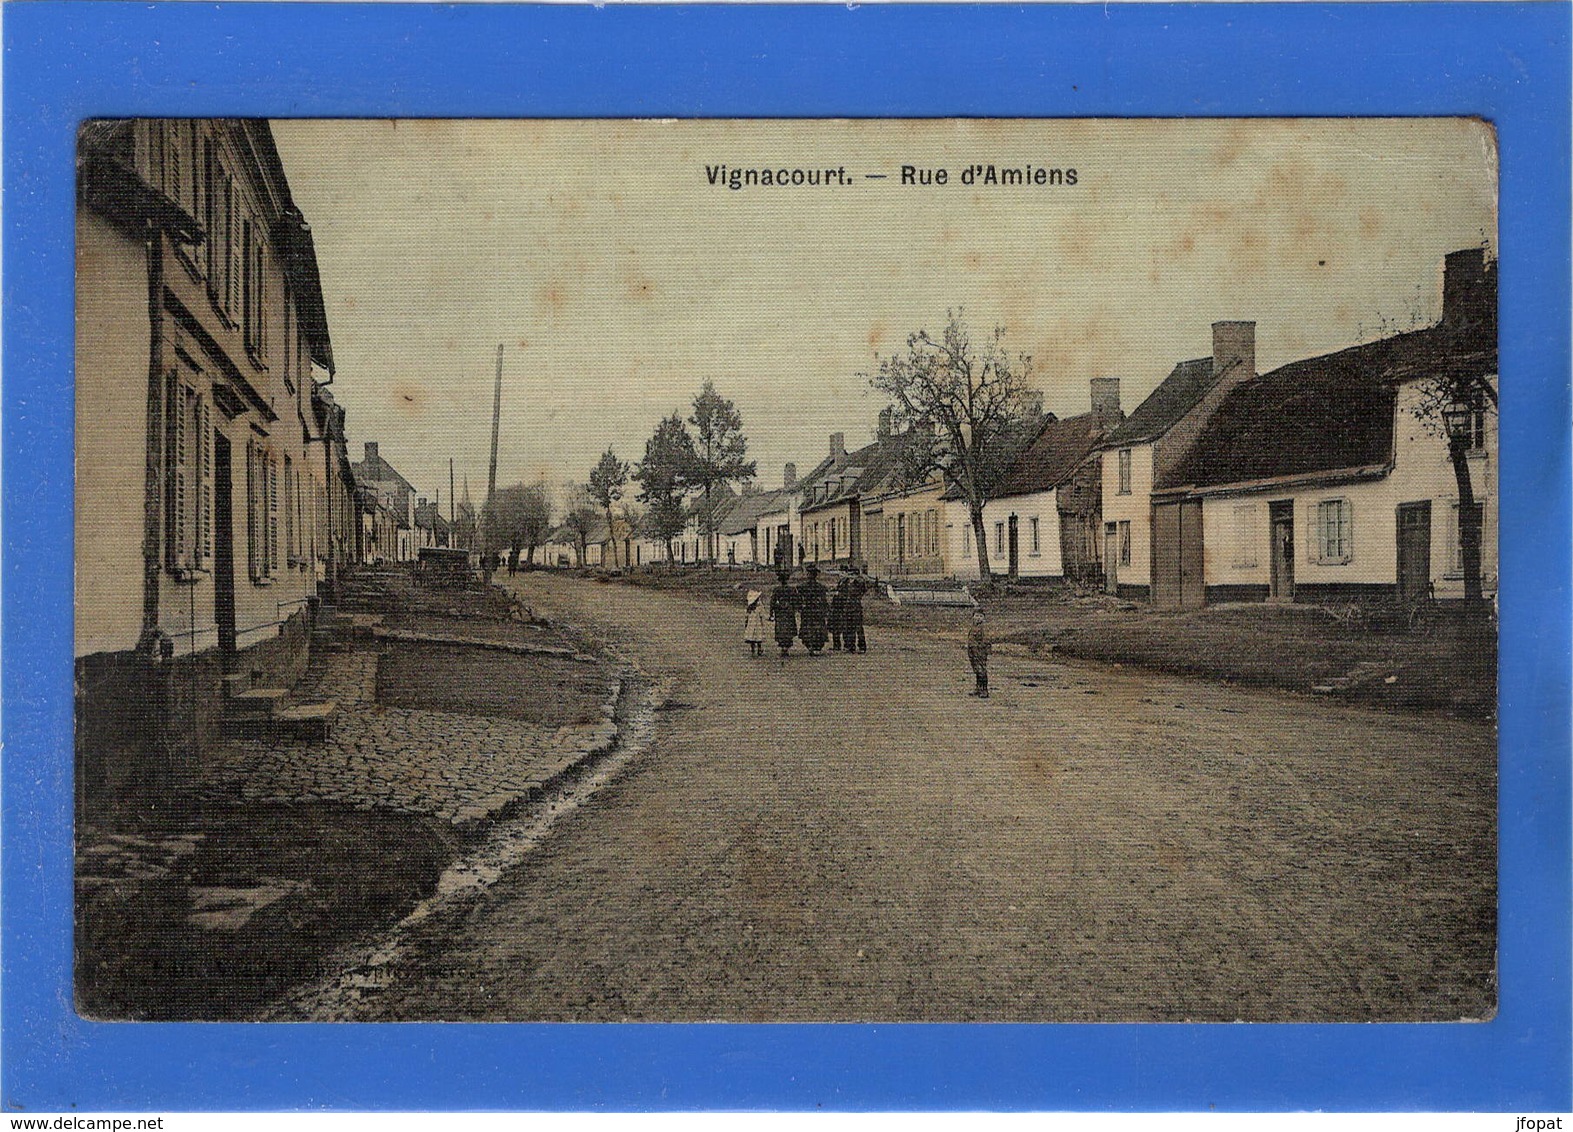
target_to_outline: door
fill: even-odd
[[[1014,578],[1019,576],[1018,518],[1014,513],[1009,516],[1008,523],[1008,552],[1009,576]]]
[[[1270,595],[1273,600],[1290,601],[1294,600],[1294,566],[1295,560],[1294,505],[1292,500],[1270,502],[1271,554]]]
[[[907,533],[907,515],[904,513],[898,516],[897,527],[897,554],[896,558],[897,574],[902,573],[905,561]]]
[[[1205,605],[1205,566],[1203,550],[1203,517],[1201,500],[1185,500],[1180,504],[1179,519],[1179,585],[1180,609],[1198,609]]]
[[[1400,504],[1397,513],[1397,584],[1400,599],[1406,601],[1423,596],[1428,592],[1431,581],[1430,547],[1431,539],[1431,502],[1424,502]]]
[[[1119,553],[1117,524],[1109,521],[1105,526],[1104,564],[1105,572],[1105,591],[1110,594],[1118,594],[1118,573]]]
[[[227,439],[215,429],[213,433],[214,481],[213,515],[214,559],[214,606],[222,671],[231,672],[237,649],[236,633],[231,445]]]

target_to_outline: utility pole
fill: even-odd
[[[454,460],[450,456],[450,546],[457,546],[456,507],[456,496],[454,492]]]
[[[494,405],[487,498],[483,515],[490,519],[494,500],[500,416],[500,401],[504,345],[499,343],[497,350],[496,373],[494,392]],[[482,539],[484,577],[487,584],[491,583],[492,571],[491,559],[492,553],[491,541],[492,532],[488,529]]]

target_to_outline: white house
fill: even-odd
[[[1105,589],[1120,596],[1141,600],[1159,598],[1168,605],[1169,588],[1161,583],[1156,596],[1153,589],[1153,486],[1186,455],[1206,421],[1231,388],[1255,374],[1255,323],[1227,321],[1212,324],[1213,356],[1179,362],[1161,384],[1099,446],[1102,458],[1101,508],[1104,543],[1101,556]]]
[[[1435,326],[1293,363],[1235,388],[1214,413],[1187,456],[1156,487],[1157,510],[1189,513],[1177,526],[1188,533],[1177,548],[1160,544],[1154,561],[1171,559],[1185,576],[1199,578],[1207,602],[1230,600],[1332,601],[1417,596],[1458,597],[1463,591],[1458,482],[1447,437],[1427,391],[1443,388],[1497,389],[1495,267],[1478,248],[1447,256],[1442,320]],[[1464,408],[1461,442],[1471,488],[1482,518],[1482,575],[1487,595],[1496,589],[1497,418],[1483,394]]]

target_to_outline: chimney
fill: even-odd
[[[841,432],[830,433],[829,442],[829,453],[832,458],[840,458],[846,456],[845,443],[845,434]]]
[[[783,475],[783,488],[789,490],[795,488],[797,480],[797,470],[794,462],[788,462],[784,464]]]
[[[1255,375],[1255,321],[1220,321],[1212,324],[1213,340],[1213,374],[1216,379],[1227,371],[1232,381],[1245,380]]]
[[[1116,377],[1092,378],[1090,384],[1091,407],[1093,412],[1101,417],[1118,418],[1121,413],[1120,390],[1120,379]]]
[[[1450,252],[1444,257],[1442,326],[1457,332],[1469,332],[1495,327],[1495,274],[1488,265],[1484,248],[1477,247]]]
[[[365,442],[365,462],[369,465],[373,465],[379,462],[378,447],[378,442]]]

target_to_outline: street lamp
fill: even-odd
[[[1457,444],[1464,444],[1471,438],[1474,409],[1467,404],[1455,403],[1443,410],[1442,415],[1447,435],[1450,441]]]

